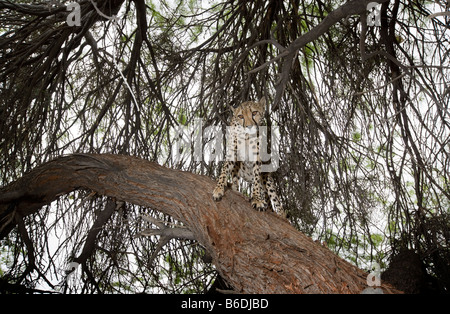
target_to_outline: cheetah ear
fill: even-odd
[[[266,103],[266,98],[263,96],[259,101],[260,105],[265,107]]]
[[[266,109],[266,98],[263,96],[259,101],[259,105],[262,111],[265,111]]]

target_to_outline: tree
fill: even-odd
[[[67,187],[53,195],[41,189],[35,200],[23,191],[27,176],[69,160],[105,166],[125,162],[140,164],[137,160],[118,155],[132,155],[164,165],[158,170],[171,177],[172,168],[196,174],[195,183],[217,175],[219,169],[217,161],[195,160],[193,147],[188,147],[197,134],[188,128],[200,118],[204,128],[215,125],[224,126],[233,105],[265,95],[272,105],[266,117],[269,128],[278,126],[280,167],[274,176],[291,224],[355,265],[367,269],[376,261],[385,269],[390,257],[406,249],[415,251],[440,291],[449,291],[449,157],[448,28],[445,1],[404,3],[397,0],[378,1],[374,11],[367,11],[370,1],[354,0],[339,5],[330,1],[258,1],[229,0],[203,7],[194,1],[156,2],[145,0],[79,0],[80,10],[68,9],[62,2],[25,0],[20,4],[7,0],[0,1],[1,168],[2,192],[2,231],[1,272],[3,281],[37,289],[46,285],[55,290],[58,283],[77,292],[204,292],[211,286],[217,270],[236,289],[245,291],[242,278],[230,276],[204,232],[181,214],[187,210],[159,209],[155,201],[135,202],[132,195],[100,189],[111,182],[74,186],[65,184],[85,179],[66,174],[70,181],[50,185],[49,189]],[[81,282],[70,288],[64,272],[75,261],[81,261]],[[243,211],[261,223],[286,224],[272,215]],[[226,194],[240,206],[225,208],[225,204],[209,204],[233,212],[246,208],[237,194]],[[324,247],[308,242],[315,254],[330,254]],[[182,140],[173,133],[180,125],[190,130]],[[70,14],[79,14],[79,26],[67,23]],[[17,207],[27,208],[26,199],[31,211],[12,216]],[[177,191],[184,191],[189,182],[177,180]],[[359,274],[359,289],[364,280],[361,272],[338,260]],[[212,139],[204,137],[201,148],[210,147]],[[171,232],[185,232],[183,239],[172,238]],[[118,156],[77,154],[109,152]],[[319,291],[344,291],[336,287]],[[54,158],[75,153],[67,159]],[[211,254],[214,266],[206,261]]]
[[[120,201],[158,209],[182,223],[183,227],[167,228],[161,225],[158,232],[163,238],[178,237],[198,240],[212,256],[213,261],[218,271],[237,292],[250,293],[359,293],[367,287],[367,274],[334,254],[327,248],[322,246],[296,230],[276,214],[255,212],[240,194],[234,192],[222,202],[217,203],[212,200],[210,195],[215,183],[210,178],[166,168],[134,157],[115,155],[79,155],[60,158],[35,169],[11,185],[4,188],[0,202],[7,205],[2,207],[2,235],[10,231],[16,224],[29,254],[29,261],[25,273],[38,269],[33,257],[33,246],[25,226],[24,219],[61,194],[77,188],[85,188]],[[89,232],[82,253],[73,260],[84,265],[94,249],[96,236],[105,222],[113,213],[115,206],[110,201],[98,215]],[[391,286],[383,285],[390,292],[395,291]]]

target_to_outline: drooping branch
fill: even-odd
[[[108,200],[103,211],[99,213],[97,218],[90,230],[87,236],[82,252],[78,257],[74,259],[74,262],[79,263],[84,263],[94,250],[96,238],[102,227],[106,221],[110,218],[113,213],[115,208],[116,208],[115,204],[112,200]]]
[[[284,58],[279,79],[276,88],[276,94],[274,102],[274,109],[275,111],[281,99],[290,76],[292,65],[297,52],[307,44],[315,40],[327,32],[335,24],[345,18],[352,15],[358,15],[364,13],[367,9],[367,5],[371,2],[383,3],[388,0],[380,0],[376,1],[368,0],[352,0],[339,7],[324,18],[323,21],[308,32],[299,37],[295,40],[281,53],[276,57],[270,60],[264,64],[249,72],[253,73],[262,69],[277,60]]]
[[[133,157],[117,155],[99,155],[77,154],[56,159],[33,170],[15,182],[1,189],[0,204],[0,234],[3,238],[16,224],[15,216],[24,217],[36,212],[44,205],[56,199],[59,195],[81,188],[90,189],[101,195],[106,195],[118,200],[153,208],[173,217],[184,224],[209,253],[217,270],[233,287],[236,291],[247,293],[358,293],[367,288],[367,274],[339,257],[332,252],[296,230],[285,220],[273,213],[261,213],[253,210],[241,194],[229,190],[221,202],[214,202],[210,194],[216,183],[208,177],[166,168],[151,162]],[[389,285],[383,285],[384,292],[396,292]]]
[[[182,239],[195,240],[195,235],[188,229],[184,227],[169,227],[163,222],[152,217],[148,215],[141,215],[142,219],[153,224],[157,226],[157,228],[148,228],[140,232],[136,235],[137,237],[144,236],[160,236],[159,241],[150,258],[149,259],[150,266],[160,251],[170,240],[175,238]]]
[[[172,228],[165,225],[165,223],[147,215],[142,215],[141,218],[155,225],[159,228],[154,229],[152,228],[148,228],[140,232],[137,236],[145,236],[158,235],[164,238],[168,238],[169,240],[173,238],[179,238],[186,239],[195,240],[195,236],[191,231],[186,228],[180,227],[176,227]]]

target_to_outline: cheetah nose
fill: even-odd
[[[257,127],[253,125],[249,126],[245,126],[247,127],[245,129],[246,133],[252,134],[255,134],[257,130]]]

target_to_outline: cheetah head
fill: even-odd
[[[237,108],[232,108],[233,112],[233,121],[239,125],[245,127],[249,127],[259,125],[261,121],[264,117],[266,106],[266,100],[264,96],[259,102],[248,101],[241,104]]]

